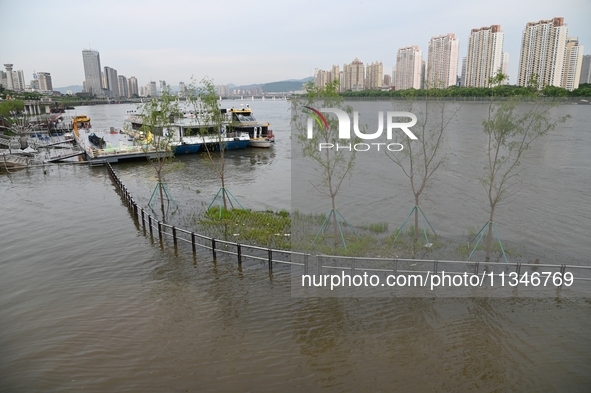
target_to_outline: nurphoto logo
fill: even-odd
[[[322,113],[331,113],[336,115],[339,123],[338,138],[344,140],[351,140],[351,120],[348,114],[343,110],[336,108],[322,108],[318,110],[308,106],[303,106],[305,112],[311,116],[307,121],[307,139],[313,139],[314,135],[313,129],[315,120],[321,129],[328,130],[330,126]],[[386,138],[391,141],[394,129],[400,129],[412,140],[418,140],[416,136],[409,128],[413,126],[417,123],[417,117],[412,113],[408,112],[388,111],[386,115]],[[383,147],[390,151],[401,151],[405,147],[400,143],[386,143],[380,142],[348,144],[331,143],[325,142],[317,144],[320,152],[324,149],[366,151],[374,149],[378,151]],[[354,111],[353,114],[353,131],[355,136],[365,141],[378,139],[382,136],[384,129],[384,111],[378,111],[378,128],[376,132],[372,133],[365,133],[359,130],[359,112]],[[410,122],[400,122],[398,118],[410,118]]]

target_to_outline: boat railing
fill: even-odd
[[[79,130],[84,132],[82,133],[88,134],[93,133],[97,135],[104,134],[102,135],[109,134],[110,134],[114,132],[118,134],[120,132],[119,130],[115,130],[114,127],[108,128],[96,128],[93,127],[89,128],[83,128]]]
[[[120,140],[118,144],[111,145],[105,148],[97,148],[79,135],[74,134],[77,142],[83,149],[90,159],[98,159],[107,157],[111,157],[123,155],[138,154],[151,155],[161,153],[166,155],[166,151],[148,143],[143,143],[137,139],[133,146]],[[97,136],[106,135],[114,133],[116,132],[114,128],[104,129],[89,128],[87,129],[82,129],[84,134],[89,134],[93,133]],[[127,132],[123,132],[130,137],[134,137]],[[121,131],[116,131],[119,135]]]
[[[371,274],[418,275],[426,277],[443,273],[452,276],[463,276],[467,274],[485,277],[506,277],[510,274],[522,275],[527,272],[531,274],[542,270],[547,273],[551,273],[553,284],[559,277],[560,285],[555,285],[557,291],[561,290],[565,282],[564,278],[570,273],[574,282],[591,284],[591,266],[560,264],[550,264],[511,262],[503,263],[495,262],[391,258],[353,257],[333,255],[317,255],[294,251],[269,248],[218,239],[171,225],[159,220],[138,204],[114,171],[111,165],[107,163],[108,171],[138,227],[153,239],[157,236],[163,246],[171,241],[176,251],[183,244],[190,246],[195,258],[199,249],[209,251],[215,260],[219,254],[225,254],[237,259],[239,265],[248,260],[266,263],[271,274],[275,265],[298,266],[303,274],[321,274],[329,272],[342,272],[353,275],[366,272]],[[591,286],[587,286],[584,291],[591,291]]]
[[[86,150],[89,155],[93,158],[98,158],[108,156],[129,154],[136,153],[155,153],[159,152],[163,153],[165,151],[159,150],[152,146],[137,146],[121,145],[117,147],[102,149],[97,149],[90,146],[86,146]]]

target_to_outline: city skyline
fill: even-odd
[[[225,16],[218,6],[175,1],[167,2],[167,8],[142,6],[126,1],[112,2],[108,1],[83,3],[66,1],[56,4],[24,0],[18,4],[3,2],[3,9],[11,9],[13,14],[31,16],[21,21],[16,18],[9,19],[0,26],[0,33],[11,38],[5,41],[0,49],[0,60],[24,71],[26,82],[37,69],[51,74],[54,88],[83,84],[84,70],[80,56],[81,49],[90,48],[100,52],[103,61],[123,75],[135,75],[140,85],[145,85],[151,81],[165,80],[172,84],[182,81],[188,82],[192,76],[198,81],[207,75],[216,83],[243,85],[309,77],[314,75],[314,68],[326,68],[333,64],[346,64],[356,57],[367,64],[377,60],[388,70],[396,64],[396,55],[399,48],[416,45],[426,54],[430,37],[454,33],[460,42],[459,58],[466,57],[468,38],[474,27],[500,24],[505,35],[504,51],[511,55],[509,74],[511,83],[516,84],[522,32],[526,23],[562,16],[569,27],[569,36],[577,37],[581,45],[591,45],[591,34],[585,20],[591,12],[591,2],[579,0],[567,0],[560,3],[544,1],[529,4],[501,1],[492,6],[486,2],[459,1],[450,6],[428,1],[413,2],[414,18],[402,17],[403,2],[378,2],[344,1],[337,7],[305,1],[298,3],[293,11],[285,12],[278,3],[262,1],[249,2],[249,15],[260,16],[242,21],[241,14]],[[60,15],[50,26],[27,22],[38,15]],[[198,20],[204,31],[211,31],[210,38],[195,37],[195,24]],[[241,2],[227,2],[225,10],[241,10]],[[121,12],[110,13],[111,8]]]

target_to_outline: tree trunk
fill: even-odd
[[[336,206],[335,196],[331,194],[332,206],[332,212],[331,210],[332,216],[333,225],[334,237],[334,243],[335,249],[338,245],[338,242],[339,234],[337,221]]]
[[[491,206],[489,221],[488,230],[486,241],[486,256],[485,261],[488,262],[490,261],[493,235],[493,220],[495,205]]]
[[[415,204],[414,223],[413,244],[416,244],[418,240],[419,222],[419,212],[418,208],[419,204],[419,197],[415,195]]]
[[[161,176],[159,171],[158,173],[158,183],[160,200],[162,216],[163,221],[165,221],[165,208],[164,201],[163,184],[161,180]]]
[[[223,205],[223,209],[226,210],[227,210],[227,201],[225,185],[225,181],[224,176],[221,176],[222,191]]]

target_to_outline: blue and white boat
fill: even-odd
[[[249,135],[257,129],[254,123],[237,121],[237,116],[246,115],[246,112],[221,109],[224,119],[221,124],[212,124],[205,121],[199,113],[187,112],[181,117],[175,118],[173,123],[168,126],[163,130],[152,132],[171,138],[171,145],[175,155],[190,154],[207,151],[219,151],[222,147],[226,150],[241,149],[251,145],[255,134]],[[128,119],[132,129],[141,134],[142,121],[140,116],[132,115]],[[263,126],[258,127],[260,138],[269,144],[267,134],[262,138]]]
[[[247,132],[234,131],[230,132],[227,124],[217,125],[206,125],[197,118],[191,116],[177,119],[168,129],[169,135],[172,136],[172,144],[175,154],[188,154],[206,150],[213,151],[219,151],[222,147],[227,150],[246,148],[251,140]]]

